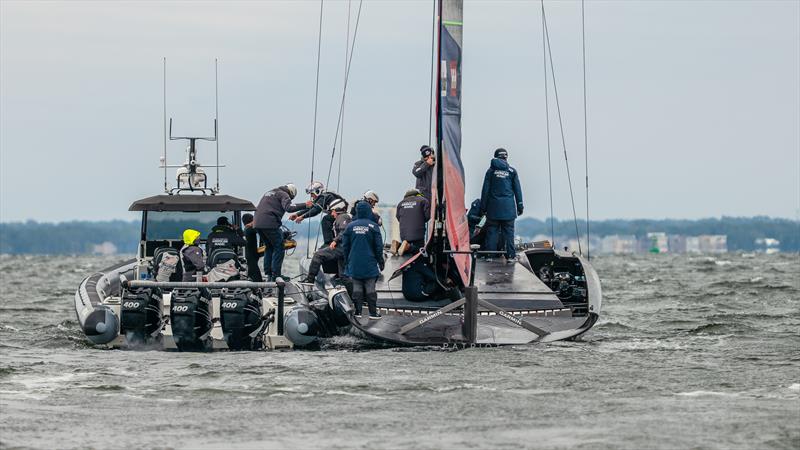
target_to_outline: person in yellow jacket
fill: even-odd
[[[198,271],[202,274],[205,268],[205,255],[203,250],[196,244],[202,234],[198,231],[193,229],[186,229],[183,233],[183,240],[184,244],[179,253],[183,269],[183,281],[197,281],[197,276]]]

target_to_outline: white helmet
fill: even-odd
[[[345,210],[347,206],[347,204],[344,200],[340,199],[335,199],[335,200],[331,202],[328,206],[327,210],[330,212],[331,211],[335,211],[340,212]]]
[[[374,201],[375,203],[379,203],[379,198],[377,194],[373,191],[369,190],[364,193],[364,199]]]
[[[317,195],[317,196],[325,192],[325,187],[323,183],[319,181],[312,181],[314,182],[310,183],[306,189],[306,193],[309,194]]]
[[[285,186],[289,192],[290,197],[293,199],[296,197],[297,193],[297,189],[295,185],[291,183],[287,183]]]

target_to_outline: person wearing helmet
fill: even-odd
[[[297,191],[296,187],[291,183],[268,191],[262,197],[256,209],[254,220],[254,227],[257,231],[262,243],[266,247],[264,257],[264,271],[269,281],[281,276],[282,265],[285,253],[283,232],[281,228],[283,215],[287,212],[297,212],[309,206],[311,202],[292,204],[292,200],[296,197]]]
[[[424,144],[420,149],[421,159],[415,162],[411,173],[416,177],[416,183],[415,188],[421,192],[424,197],[431,201],[431,187],[433,178],[435,161],[434,152],[432,148]]]
[[[402,256],[404,253],[409,252],[415,253],[424,246],[426,234],[426,225],[431,215],[430,203],[422,194],[418,189],[410,189],[405,194],[403,199],[397,206],[395,215],[399,223],[401,244],[398,250],[398,254]]]
[[[183,269],[183,274],[182,281],[197,281],[197,276],[198,272],[202,274],[205,267],[205,256],[203,251],[197,244],[201,234],[199,231],[192,229],[186,229],[183,233],[183,240],[184,244],[179,253]]]
[[[372,212],[367,202],[358,202],[356,209],[356,219],[349,224],[342,235],[341,247],[345,258],[345,274],[353,281],[353,299],[356,317],[360,319],[363,309],[363,302],[366,298],[370,319],[378,319],[382,317],[377,310],[377,301],[376,282],[384,268],[383,243],[381,232],[377,224],[370,219]]]
[[[350,212],[351,216],[355,216],[358,203],[362,202],[366,202],[370,207],[372,211],[372,218],[371,220],[380,226],[382,226],[382,219],[378,213],[375,209],[379,201],[378,194],[371,190],[367,190],[361,199],[355,201],[352,207]]]
[[[328,246],[333,240],[335,234],[333,228],[334,218],[329,212],[332,204],[337,201],[344,202],[346,211],[347,203],[340,195],[334,192],[326,190],[324,184],[318,181],[313,181],[306,189],[306,193],[310,195],[311,199],[307,204],[305,208],[289,216],[289,219],[301,224],[304,219],[313,217],[318,215],[324,211],[326,214],[321,218],[320,225],[323,236],[323,246]]]
[[[310,263],[308,273],[304,281],[306,283],[314,283],[321,267],[330,262],[337,262],[337,275],[341,277],[344,273],[344,254],[341,247],[342,234],[352,220],[350,215],[346,211],[347,203],[342,200],[336,200],[330,204],[328,212],[334,219],[333,227],[334,237],[331,243],[322,247],[315,252]]]
[[[481,212],[486,214],[486,245],[490,251],[505,251],[507,262],[514,262],[516,255],[514,240],[514,220],[523,213],[523,203],[521,187],[517,171],[507,163],[508,153],[504,148],[498,148],[485,175],[482,189],[481,202]],[[504,238],[501,243],[501,232]]]

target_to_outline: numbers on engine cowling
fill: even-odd
[[[238,307],[238,303],[234,302],[222,302],[221,305],[222,309],[235,309]]]
[[[187,312],[189,308],[188,305],[176,305],[172,306],[172,311],[180,313],[181,312]]]
[[[123,308],[128,309],[138,309],[140,306],[140,302],[128,301],[127,301],[122,304]]]

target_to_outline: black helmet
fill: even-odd
[[[495,150],[494,154],[494,158],[507,159],[508,155],[508,151],[503,148],[499,148]]]

